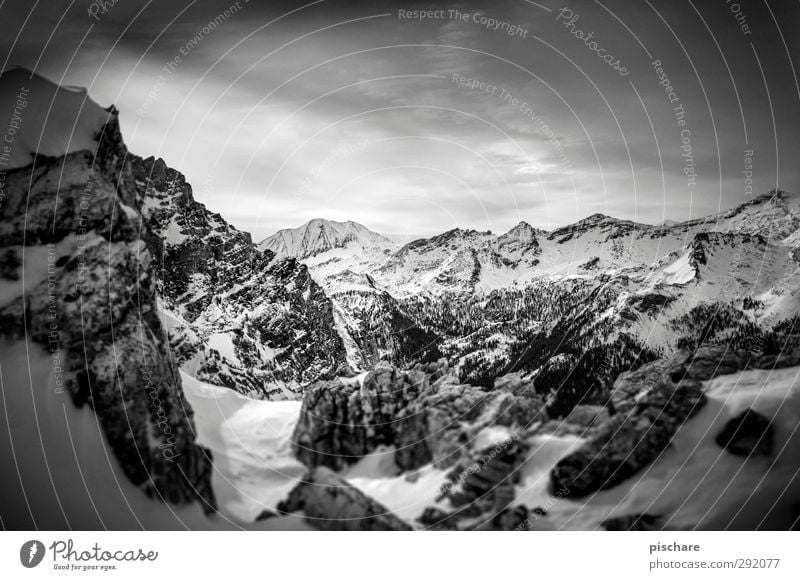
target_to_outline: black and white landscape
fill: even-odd
[[[4,529],[535,530],[789,530],[800,526],[800,97],[797,3],[653,3],[411,2],[231,3],[78,2],[67,9],[0,5],[3,66],[0,82],[0,524]]]

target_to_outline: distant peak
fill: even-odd
[[[594,223],[611,220],[612,221],[616,221],[616,219],[605,214],[598,212],[580,220],[578,223]]]
[[[538,231],[526,221],[520,221],[517,225],[512,228],[507,232],[508,234],[525,232],[532,233]]]
[[[525,221],[520,221],[517,225],[512,228],[501,237],[509,238],[530,238],[534,237],[541,232]]]
[[[315,218],[298,227],[283,229],[264,239],[259,245],[260,250],[269,249],[280,257],[294,257],[300,259],[308,258],[337,248],[356,247],[365,250],[378,248],[395,247],[394,242],[356,222],[350,220],[342,222],[320,218]]]

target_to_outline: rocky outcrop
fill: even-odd
[[[339,379],[315,384],[306,392],[300,417],[292,439],[299,459],[311,468],[321,465],[337,470],[360,459],[382,445],[395,447],[395,461],[401,470],[410,470],[431,462],[443,467],[453,465],[465,452],[477,432],[489,425],[528,426],[541,411],[543,403],[530,386],[515,383],[501,384],[490,393],[469,385],[459,384],[444,362],[419,365],[408,371],[401,371],[383,363],[365,375],[361,384],[357,379]]]
[[[369,497],[325,467],[317,467],[309,472],[299,484],[290,492],[289,497],[278,505],[278,511],[285,514],[301,512],[307,523],[316,528],[331,531],[404,531],[411,530],[410,526],[401,520],[385,507]]]
[[[516,496],[515,487],[521,476],[520,468],[526,460],[529,449],[527,444],[515,434],[510,434],[507,439],[499,441],[493,446],[472,452],[458,463],[447,475],[448,480],[441,493],[442,509],[427,510],[420,519],[421,523],[430,529],[467,529],[512,530],[522,525],[528,518],[528,510],[522,506],[510,507]]]
[[[631,412],[616,415],[607,423],[582,447],[559,461],[551,472],[551,490],[563,489],[568,497],[580,498],[601,490],[610,488],[626,480],[656,459],[667,447],[677,429],[695,413],[706,401],[699,388],[691,386],[678,387],[662,384],[641,400]]]
[[[706,402],[700,381],[685,379],[673,382],[669,376],[662,376],[659,371],[665,363],[658,361],[644,366],[633,374],[637,377],[653,374],[658,377],[653,384],[638,383],[636,389],[630,375],[623,377],[616,382],[612,397],[617,413],[595,431],[591,438],[577,450],[560,460],[552,470],[550,476],[551,490],[563,490],[567,497],[580,498],[601,490],[610,488],[629,478],[656,459],[666,449],[677,429],[698,411]]]
[[[551,472],[551,489],[564,489],[568,497],[579,498],[601,490],[610,488],[633,476],[656,459],[665,451],[677,429],[694,415],[706,403],[702,382],[724,375],[751,368],[760,369],[795,366],[800,358],[800,351],[795,349],[778,355],[756,355],[722,346],[707,346],[693,352],[680,351],[670,357],[646,364],[637,370],[625,373],[615,381],[610,398],[610,410],[614,412],[605,423],[591,432],[589,440],[582,447],[560,460]],[[751,411],[731,421],[716,441],[732,453],[744,455],[770,453],[772,438],[771,427],[766,419]]]
[[[126,476],[150,495],[172,503],[199,502],[207,511],[216,507],[211,485],[211,459],[209,453],[196,443],[192,412],[184,397],[178,371],[171,357],[166,336],[156,312],[156,292],[150,254],[139,235],[141,199],[135,186],[125,146],[120,135],[115,109],[110,109],[110,120],[99,134],[97,150],[71,153],[59,158],[36,157],[34,164],[8,172],[4,202],[0,207],[0,244],[7,266],[22,262],[23,251],[28,267],[47,273],[39,279],[29,277],[23,294],[0,308],[1,333],[8,338],[29,338],[49,348],[63,363],[63,382],[76,406],[89,405],[95,412],[113,452]],[[39,265],[30,263],[38,256],[46,256]]]
[[[748,409],[741,414],[727,422],[723,429],[717,436],[715,440],[718,445],[733,455],[746,457],[759,456],[770,456],[772,453],[774,437],[774,429],[769,419],[751,409]]]
[[[249,234],[238,230],[194,199],[192,188],[181,173],[168,167],[162,159],[133,159],[136,184],[144,199],[143,214],[153,234],[145,240],[153,255],[163,307],[174,322],[170,328],[170,341],[181,365],[190,364],[190,370],[200,380],[264,398],[294,398],[300,396],[304,387],[314,381],[331,377],[346,364],[346,353],[333,316],[333,305],[302,264],[293,259],[276,260],[273,251],[256,249]]]

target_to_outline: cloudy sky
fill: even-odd
[[[701,216],[734,206],[751,197],[743,172],[751,160],[755,195],[776,187],[800,192],[800,88],[795,70],[800,64],[800,3],[791,2],[679,0],[675,2],[627,1],[358,2],[339,0],[258,3],[238,0],[180,2],[119,0],[102,4],[79,1],[0,3],[0,42],[6,65],[21,64],[64,84],[87,86],[93,99],[102,105],[117,104],[127,145],[137,154],[159,156],[188,177],[197,198],[257,239],[317,217],[357,221],[375,230],[400,237],[415,237],[458,227],[504,231],[521,220],[546,228],[563,225],[597,212],[648,223]],[[419,20],[414,11],[429,11]]]

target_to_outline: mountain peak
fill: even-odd
[[[272,251],[279,257],[294,257],[298,259],[309,258],[336,248],[353,247],[362,250],[371,250],[377,248],[388,248],[396,246],[392,241],[356,222],[352,221],[339,222],[322,218],[315,218],[297,228],[283,229],[259,242],[259,249]]]
[[[591,224],[598,224],[608,222],[621,222],[625,221],[599,212],[590,215],[578,221],[577,221],[575,225],[582,224],[590,225]]]
[[[544,232],[535,228],[525,221],[521,221],[507,232],[499,237],[500,240],[518,240],[526,243],[536,239],[540,235]]]
[[[536,228],[535,228],[525,221],[520,221],[517,225],[510,229],[505,235],[508,236],[527,236],[534,235],[541,232]]]

